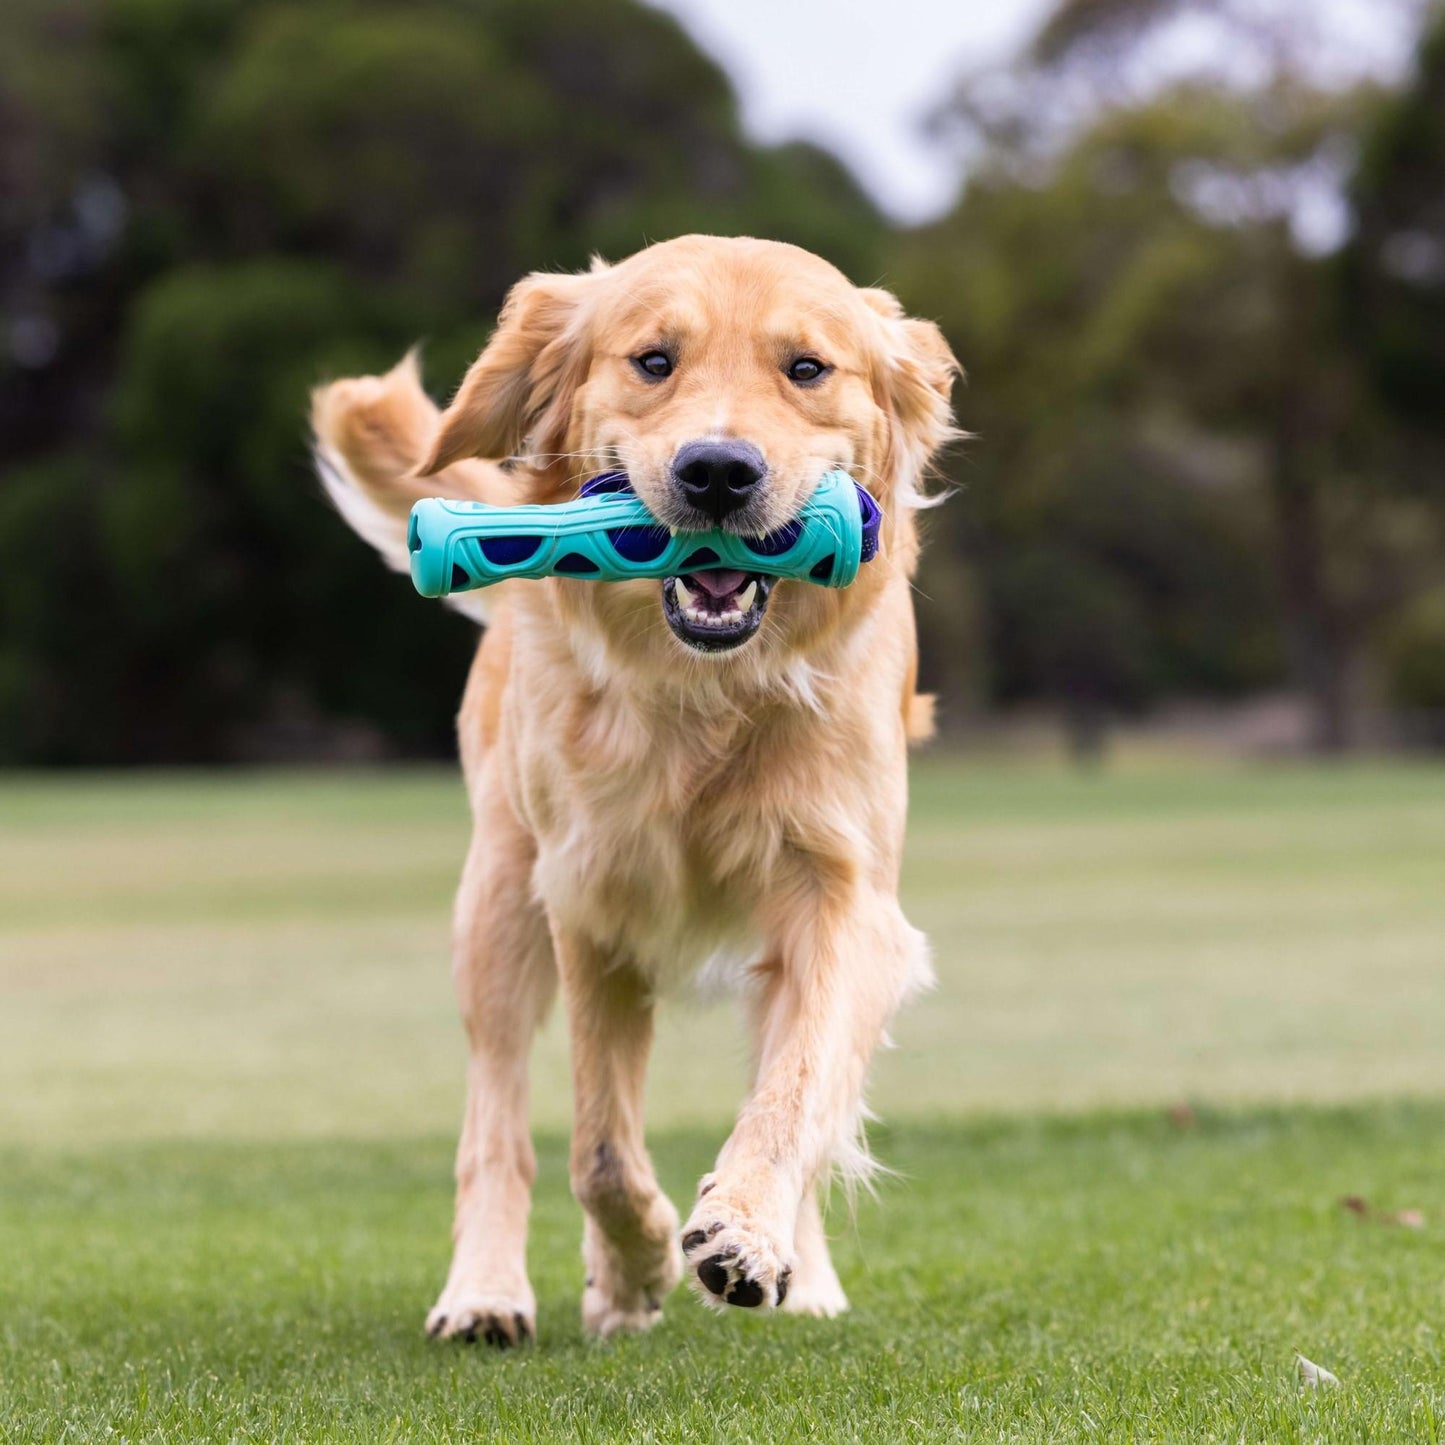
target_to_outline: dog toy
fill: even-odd
[[[861,566],[876,556],[881,513],[873,498],[844,471],[826,473],[795,519],[763,537],[746,538],[718,530],[673,532],[657,521],[633,491],[625,473],[609,472],[584,482],[579,499],[561,504],[502,506],[437,498],[416,502],[410,514],[407,540],[412,580],[421,596],[440,597],[512,579],[559,576],[599,581],[670,577],[706,569],[734,569],[835,587],[849,586]]]

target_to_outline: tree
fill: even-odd
[[[508,285],[528,269],[584,267],[591,252],[625,255],[651,238],[690,229],[770,234],[821,250],[869,281],[877,274],[881,222],[839,164],[810,146],[757,149],[743,142],[730,86],[669,18],[629,0],[53,0],[18,0],[0,9],[0,281],[11,343],[0,367],[0,759],[48,762],[182,761],[327,751],[369,735],[371,747],[444,753],[474,629],[406,591],[328,513],[307,467],[303,419],[309,386],[331,374],[386,366],[420,336],[433,380],[444,390],[478,350]]]
[[[1370,386],[1398,432],[1396,481],[1439,532],[1445,504],[1445,209],[1445,13],[1440,13],[1423,37],[1411,83],[1384,104],[1365,132],[1351,193],[1358,226],[1340,266],[1343,330],[1363,356]],[[1412,600],[1390,626],[1385,649],[1386,683],[1391,700],[1401,709],[1431,717],[1422,726],[1438,745],[1445,741],[1445,548],[1437,547]]]
[[[957,212],[914,242],[908,287],[928,290],[977,382],[968,413],[984,458],[961,471],[974,496],[958,542],[984,571],[1001,697],[1049,696],[1074,711],[1126,706],[1176,687],[1238,689],[1270,680],[1281,651],[1295,685],[1313,702],[1315,745],[1335,749],[1353,738],[1362,668],[1383,618],[1409,596],[1434,539],[1422,536],[1393,482],[1396,438],[1371,398],[1355,351],[1339,331],[1333,267],[1303,223],[1339,185],[1352,142],[1377,102],[1369,87],[1341,92],[1312,83],[1296,57],[1307,50],[1287,25],[1247,35],[1268,63],[1244,85],[1218,75],[1161,81],[1137,60],[1159,27],[1193,8],[1226,25],[1258,13],[1246,7],[1167,0],[1067,0],[1014,71],[965,85],[943,123],[963,136],[974,170]],[[1036,541],[1050,550],[1022,581],[1011,575]],[[1053,637],[1050,648],[1012,646],[1010,636]],[[1145,526],[1164,511],[1174,527]]]

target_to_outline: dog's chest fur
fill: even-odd
[[[694,710],[680,718],[629,697],[603,692],[577,704],[571,716],[555,720],[571,734],[564,749],[559,738],[538,740],[524,775],[523,811],[539,845],[535,884],[552,917],[620,958],[630,958],[660,985],[686,977],[718,950],[751,952],[759,942],[756,915],[791,835],[789,818],[772,800],[788,793],[769,784],[769,775],[787,767],[786,724],[773,715],[712,717]],[[558,756],[587,760],[585,765],[559,771]]]

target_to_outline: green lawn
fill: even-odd
[[[459,1114],[462,1053],[445,975],[445,911],[466,831],[458,785],[444,773],[0,781],[0,1441],[616,1439],[1438,1440],[1445,1399],[1445,769],[1376,766],[1335,770],[1160,766],[1075,776],[1042,766],[921,760],[905,892],[911,916],[934,937],[941,987],[908,1014],[878,1072],[876,1150],[901,1176],[833,1228],[854,1314],[836,1323],[710,1315],[680,1292],[653,1336],[589,1347],[577,1330],[578,1216],[565,1183],[566,1049],[554,1023],[537,1054],[542,1169],[532,1255],[543,1342],[511,1359],[424,1342],[419,1323],[446,1266],[450,1135]],[[669,1006],[652,1080],[659,1166],[676,1199],[687,1199],[739,1096],[742,1049],[725,1006]],[[1339,1206],[1347,1193],[1426,1215],[1421,1230],[1362,1221]],[[1341,1376],[1339,1389],[1302,1398],[1292,1376],[1296,1348]],[[1194,1102],[1195,1127],[1168,1123],[1165,1105]]]
[[[0,1440],[246,1441],[519,1440],[931,1440],[1435,1441],[1445,1420],[1445,1349],[1440,1330],[1445,1254],[1441,1233],[1363,1224],[1337,1206],[1341,1193],[1359,1190],[1391,1208],[1445,1200],[1444,1109],[1431,1107],[1207,1117],[1190,1133],[1150,1118],[907,1126],[880,1141],[904,1173],[838,1242],[855,1314],[833,1322],[711,1314],[680,1291],[652,1335],[591,1346],[579,1337],[577,1227],[560,1140],[544,1149],[533,1253],[543,1343],[510,1358],[422,1339],[421,1312],[445,1267],[447,1141],[112,1146],[78,1155],[34,1151],[0,1156],[7,1183],[0,1353]],[[718,1137],[669,1133],[657,1150],[664,1182],[684,1197]],[[1293,1348],[1330,1367],[1343,1383],[1326,1398],[1301,1398],[1293,1382]]]

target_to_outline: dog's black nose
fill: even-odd
[[[678,450],[673,462],[673,474],[687,499],[693,506],[719,521],[747,503],[766,474],[766,463],[760,451],[750,443],[739,439],[691,442]]]

